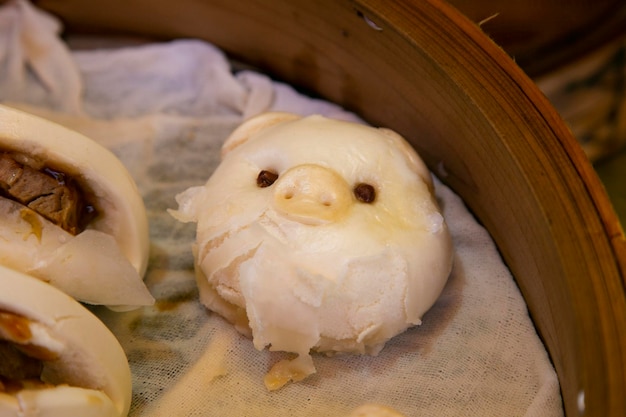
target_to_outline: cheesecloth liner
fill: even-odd
[[[151,227],[151,257],[146,281],[158,304],[130,313],[115,313],[99,308],[93,309],[119,338],[128,356],[134,379],[134,396],[130,416],[343,416],[364,403],[385,404],[409,416],[484,416],[563,416],[557,376],[532,324],[523,299],[489,235],[452,191],[437,181],[436,188],[456,247],[455,267],[441,298],[423,319],[423,324],[392,339],[378,356],[313,356],[318,373],[271,393],[264,388],[262,377],[282,354],[255,350],[251,341],[238,334],[233,327],[198,303],[190,245],[194,239],[195,225],[176,222],[165,210],[176,207],[174,196],[187,187],[204,183],[219,161],[219,149],[224,139],[244,118],[268,110],[286,110],[302,114],[322,113],[326,116],[358,121],[357,117],[332,104],[302,96],[288,86],[273,82],[263,75],[245,70],[234,75],[224,55],[211,45],[193,39],[109,49],[73,52],[58,37],[59,23],[24,1],[13,1],[0,8],[0,101],[53,120],[94,138],[116,153],[134,176],[147,205]]]

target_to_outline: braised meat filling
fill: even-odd
[[[15,314],[0,310],[0,392],[15,392],[25,388],[35,388],[49,385],[41,380],[44,361],[54,359],[57,355],[47,349],[31,344],[30,320]]]
[[[9,393],[18,391],[22,389],[26,386],[40,385],[44,384],[41,380],[41,375],[43,368],[43,361],[29,356],[19,350],[16,345],[6,341],[0,341],[0,392],[7,392]]]
[[[94,205],[89,203],[87,196],[72,177],[45,166],[38,168],[24,162],[30,159],[18,153],[0,152],[0,196],[13,200],[31,209],[73,235],[80,233],[97,215]]]

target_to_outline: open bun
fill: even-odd
[[[129,172],[112,152],[87,137],[44,119],[0,105],[0,153],[11,158],[8,163],[34,171],[59,175],[71,180],[95,213],[83,229],[74,234],[65,230],[45,216],[27,208],[24,202],[16,201],[10,194],[10,173],[0,180],[0,211],[2,215],[0,222],[0,263],[22,271],[51,283],[81,301],[93,304],[104,304],[110,306],[134,306],[151,304],[154,300],[142,282],[147,266],[149,246],[148,221],[143,201]]]
[[[54,416],[109,417],[126,416],[129,410],[132,390],[130,369],[124,351],[115,337],[99,319],[78,302],[56,288],[28,275],[0,266],[0,342],[10,343],[30,358],[38,359],[42,365],[40,379],[43,384],[25,383],[22,387],[17,380],[7,385],[7,376],[0,375],[0,382],[4,381],[9,388],[0,389],[0,416]]]

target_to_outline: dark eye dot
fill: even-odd
[[[269,187],[270,186],[278,179],[278,175],[274,172],[266,170],[262,170],[258,175],[256,181],[257,186],[261,188]]]
[[[369,184],[365,183],[360,183],[355,186],[353,191],[356,198],[360,201],[366,203],[371,203],[375,200],[376,196],[376,192],[373,186]]]

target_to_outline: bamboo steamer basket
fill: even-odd
[[[518,284],[559,376],[566,416],[624,417],[626,411],[626,239],[610,203],[590,163],[558,114],[520,67],[475,24],[450,5],[439,0],[386,1],[382,0],[280,0],[272,1],[182,0],[174,3],[163,0],[98,0],[85,3],[78,0],[39,0],[34,3],[61,17],[69,31],[108,34],[132,34],[164,39],[192,37],[208,40],[234,57],[278,78],[355,111],[373,125],[391,127],[409,139],[436,175],[457,192],[493,237]]]

